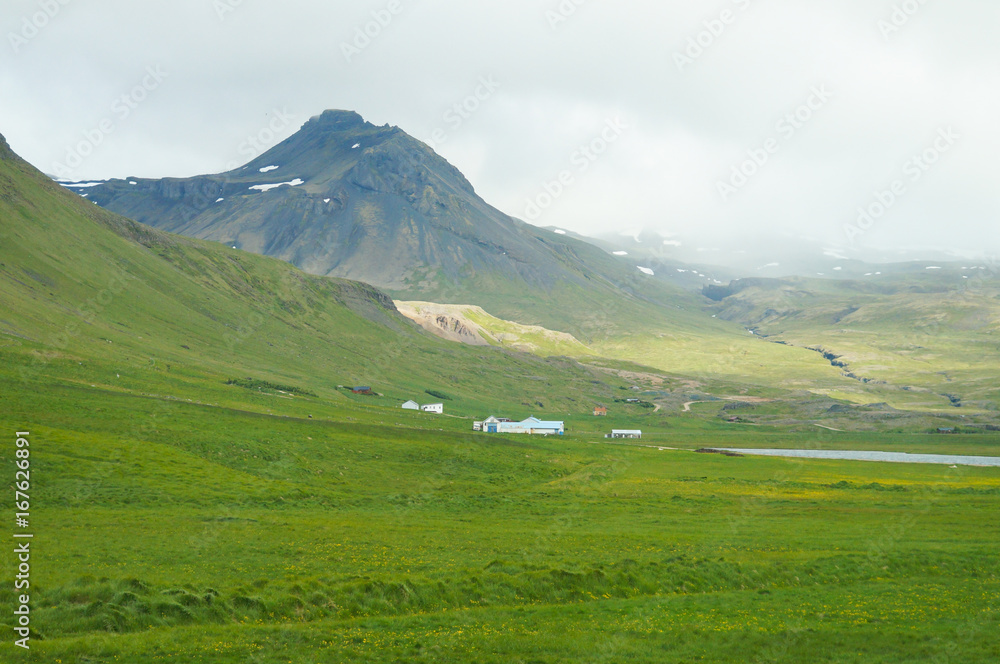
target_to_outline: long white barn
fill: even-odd
[[[520,422],[511,422],[494,417],[490,417],[486,421],[474,423],[474,430],[492,433],[532,434],[541,435],[564,435],[565,431],[564,421],[545,421],[532,417]]]

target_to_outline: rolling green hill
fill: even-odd
[[[140,391],[226,403],[240,390],[224,384],[227,379],[249,376],[272,384],[298,386],[333,406],[351,401],[338,386],[366,385],[385,395],[381,403],[414,398],[429,389],[454,394],[453,408],[470,415],[513,404],[539,410],[538,402],[563,410],[609,394],[615,386],[575,363],[492,349],[476,349],[450,344],[425,333],[397,312],[391,300],[373,287],[356,282],[307,275],[280,261],[156,231],[106,211],[60,188],[5,148],[0,175],[2,185],[3,251],[0,280],[4,309],[0,323],[5,354],[27,381],[57,374],[63,382],[128,392]]]
[[[215,175],[157,180],[128,178],[77,189],[93,202],[151,226],[286,260],[313,274],[346,277],[375,285],[399,300],[478,306],[497,318],[569,334],[610,354],[631,344],[636,336],[677,342],[663,345],[662,371],[703,372],[707,364],[722,369],[716,358],[727,354],[736,365],[743,356],[773,362],[772,349],[759,349],[740,326],[712,318],[703,311],[704,297],[643,273],[633,265],[579,238],[523,223],[500,212],[481,199],[465,177],[432,150],[396,127],[371,125],[351,111],[328,111],[308,121],[299,132],[239,169]],[[777,362],[806,381],[825,375],[836,384],[839,374],[808,353],[790,353],[791,360]],[[735,380],[747,380],[760,363],[752,359],[728,374]],[[283,182],[302,182],[263,191],[255,188]],[[623,359],[638,359],[626,352]]]
[[[694,453],[702,447],[806,447],[998,454],[993,435],[846,434],[811,428],[732,425],[696,412],[669,413],[622,402],[667,388],[679,395],[697,380],[605,359],[583,367],[572,360],[455,344],[431,336],[400,315],[386,294],[358,282],[307,275],[280,261],[161,232],[108,212],[59,187],[14,155],[0,137],[0,426],[0,470],[11,483],[17,470],[13,432],[30,431],[31,650],[14,646],[8,608],[0,662],[59,664],[175,661],[193,664],[416,662],[462,663],[732,661],[895,663],[997,660],[999,536],[982,519],[1000,506],[998,469],[825,461],[811,463]],[[557,438],[475,435],[465,418],[498,412],[566,416],[570,434]],[[820,355],[747,336],[742,347],[806,358],[846,382]],[[0,557],[0,605],[19,605],[11,580],[20,563],[9,553]],[[705,389],[751,390],[720,378],[743,370],[720,362],[717,374],[705,365]],[[645,429],[637,445],[607,445],[602,433],[612,426]],[[398,409],[402,398],[445,401],[446,417]],[[339,387],[361,383],[385,396],[354,395]],[[595,400],[611,406],[607,419],[589,416]],[[709,334],[704,349],[691,349],[692,364],[712,353]],[[722,339],[737,325],[709,318]],[[686,334],[698,335],[695,315],[687,311]]]
[[[597,355],[644,365],[692,380],[709,393],[717,381],[762,395],[774,390],[805,391],[818,397],[937,413],[949,410],[956,398],[980,415],[998,410],[997,384],[979,358],[996,356],[996,279],[993,271],[925,270],[923,266],[872,267],[865,279],[739,280],[735,286],[714,285],[699,293],[689,289],[692,283],[643,274],[632,256],[615,256],[571,234],[538,228],[508,217],[482,200],[464,176],[427,146],[394,127],[372,125],[350,111],[328,111],[308,121],[300,131],[245,166],[224,174],[157,180],[123,179],[79,189],[89,200],[153,226],[289,261],[309,273],[348,277],[376,285],[397,300],[480,307],[484,321],[533,326],[572,336],[581,345],[537,343],[522,347],[578,357]],[[707,268],[685,269],[669,260],[656,268],[700,279]],[[250,263],[248,255],[214,251],[211,261]],[[355,380],[370,382],[383,378],[374,376]]]
[[[720,303],[713,308],[720,318],[739,321],[772,342],[812,349],[853,380],[894,395],[894,400],[921,409],[949,409],[996,410],[1000,404],[1000,376],[990,369],[1000,356],[1000,279],[991,265],[944,265],[931,270],[919,265],[891,276],[874,276],[866,280],[753,280],[736,282],[728,288],[709,291]]]

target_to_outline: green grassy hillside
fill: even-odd
[[[803,662],[989,662],[999,658],[1000,533],[982,518],[1000,509],[1000,470],[728,457],[693,452],[702,447],[808,447],[1000,454],[995,435],[841,434],[813,427],[737,426],[694,411],[721,403],[698,404],[686,413],[623,403],[626,398],[679,398],[698,381],[604,359],[584,368],[573,361],[453,344],[427,335],[399,315],[384,294],[358,283],[307,276],[283,263],[153,231],[99,209],[60,189],[9,152],[0,139],[0,431],[0,472],[12,483],[16,469],[13,431],[30,431],[31,650],[14,646],[8,608],[0,662],[103,664],[170,661],[196,664],[402,662]],[[568,437],[476,436],[464,418],[498,411],[566,417]],[[0,606],[15,607],[15,556],[0,557]],[[398,409],[403,398],[445,400],[447,416],[437,417]],[[633,445],[608,445],[604,431],[641,425],[645,440]],[[702,390],[786,393],[728,383],[707,371]],[[384,396],[356,396],[337,386],[367,383]],[[612,407],[607,419],[588,415],[595,400]],[[790,350],[748,338],[762,349]]]
[[[523,223],[488,205],[459,171],[424,144],[394,126],[374,126],[350,111],[328,111],[307,121],[298,132],[244,166],[225,173],[188,178],[120,179],[74,190],[105,207],[156,227],[289,261],[309,273],[345,277],[374,284],[398,300],[477,306],[497,319],[569,334],[587,348],[535,339],[522,348],[582,357],[592,354],[644,365],[708,386],[720,382],[760,395],[778,390],[863,405],[886,403],[892,408],[939,416],[959,406],[978,419],[1000,416],[1000,386],[991,368],[1000,355],[996,338],[1000,314],[995,266],[896,265],[880,267],[824,256],[823,274],[861,276],[853,279],[746,279],[729,286],[712,285],[701,294],[680,286],[706,282],[711,271],[661,259],[663,244],[657,237],[637,238],[624,257],[567,233]],[[272,284],[290,274],[270,264],[174,239],[158,254],[195,277],[205,264],[186,255],[199,250],[232,288],[247,268],[272,273],[260,279]],[[395,359],[418,357],[387,344],[356,372],[349,351],[339,369],[352,369],[358,382],[393,381]],[[257,343],[248,356],[266,355],[273,338],[244,332],[255,326],[230,318],[225,323]],[[453,366],[463,393],[475,392],[476,382],[460,383],[469,374],[461,359]],[[312,347],[288,356],[308,359],[293,374],[325,354]],[[317,284],[297,275],[313,288],[357,292],[358,286]],[[273,320],[265,302],[257,302],[254,314]],[[640,272],[639,263],[656,266],[656,276]],[[551,403],[549,399],[526,398],[521,403]],[[263,300],[286,296],[274,288]],[[354,340],[344,338],[341,348],[354,348]],[[341,339],[330,339],[323,345],[334,349]]]
[[[241,390],[223,384],[227,379],[249,377],[280,385],[296,386],[318,395],[316,409],[321,403],[343,405],[352,400],[338,386],[368,385],[385,397],[368,397],[360,403],[392,404],[436,390],[450,394],[452,413],[470,415],[509,405],[567,410],[611,393],[615,381],[595,383],[596,375],[571,362],[541,359],[530,355],[452,345],[425,333],[396,312],[391,300],[368,285],[307,275],[284,263],[208,243],[165,234],[108,213],[59,188],[11,154],[0,163],[5,195],[0,202],[4,233],[0,288],[5,306],[0,325],[4,353],[24,359],[23,381],[58,375],[62,381],[122,391],[189,397],[195,390],[201,399],[223,404]],[[296,398],[306,410],[309,399]]]
[[[965,266],[953,265],[930,271],[922,267],[901,276],[873,276],[863,281],[789,280],[760,281],[723,298],[714,309],[720,317],[739,321],[765,336],[767,341],[813,349],[844,374],[896,404],[924,410],[997,410],[1000,406],[1000,377],[992,368],[1000,357],[1000,280],[993,265]]]

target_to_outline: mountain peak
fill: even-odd
[[[307,182],[314,183],[342,175],[341,171],[356,162],[363,150],[381,143],[403,132],[399,129],[388,125],[378,126],[368,122],[357,112],[346,110],[328,110],[309,118],[298,131],[242,167],[232,170],[233,176],[242,178],[248,174],[264,173],[282,168],[280,175],[290,174],[285,181],[297,177]]]
[[[325,110],[322,114],[313,117],[304,125],[303,129],[313,127],[325,129],[339,130],[343,131],[366,126],[374,126],[364,120],[361,115],[353,110]]]
[[[0,159],[6,159],[10,157],[12,153],[8,143],[2,134],[0,134]]]
[[[222,174],[159,180],[115,180],[86,189],[88,200],[162,229],[225,243],[231,247],[275,256],[316,274],[347,277],[424,299],[461,293],[472,283],[492,293],[500,283],[517,290],[539,287],[549,291],[558,283],[584,285],[592,271],[577,256],[590,250],[581,245],[565,250],[566,240],[516,221],[482,200],[461,172],[427,145],[395,126],[370,124],[354,111],[329,110],[308,120],[300,130],[241,167]]]

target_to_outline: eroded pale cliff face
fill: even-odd
[[[433,334],[448,340],[477,346],[492,345],[545,355],[563,355],[578,356],[591,354],[590,349],[568,333],[554,331],[538,326],[525,325],[496,318],[478,306],[396,301],[395,305],[399,312]]]
[[[479,346],[491,345],[489,339],[494,338],[482,327],[467,318],[466,309],[476,309],[488,316],[481,308],[468,305],[445,305],[430,303],[396,301],[396,307],[400,313],[435,335],[448,340]]]

